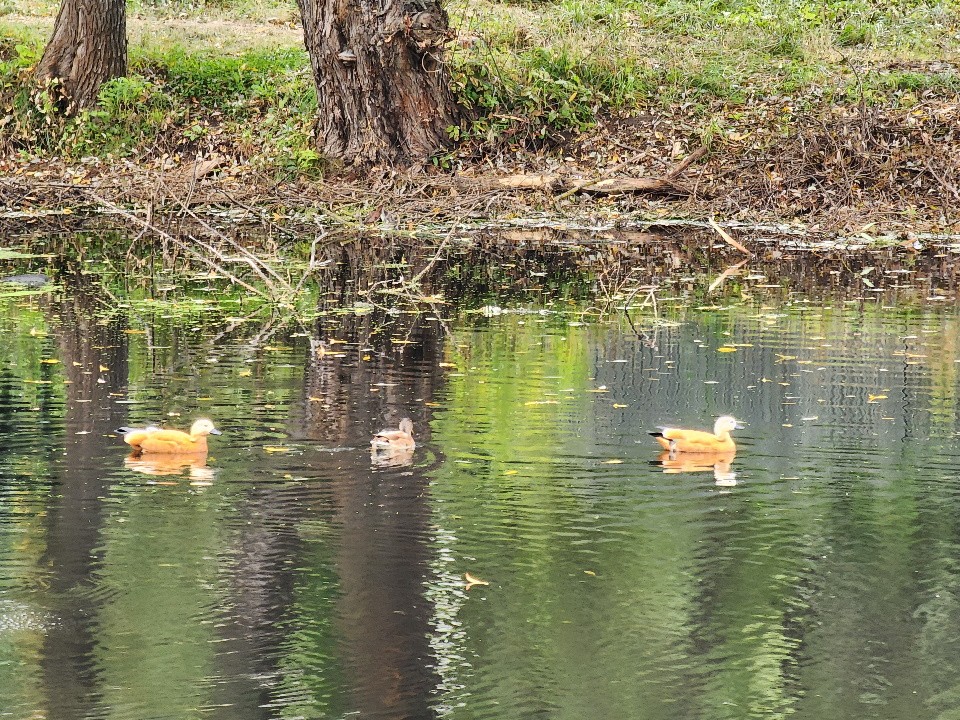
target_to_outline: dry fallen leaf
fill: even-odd
[[[475,585],[489,586],[490,582],[477,578],[468,572],[463,575],[466,581],[466,590],[468,590]]]

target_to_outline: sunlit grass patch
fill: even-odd
[[[852,88],[863,83],[850,68],[870,67],[884,62],[941,57],[945,47],[957,47],[958,6],[951,2],[916,1],[896,4],[866,1],[810,0],[800,3],[777,0],[662,0],[561,0],[551,3],[475,3],[453,6],[454,23],[469,40],[468,49],[455,51],[452,64],[462,99],[483,116],[473,131],[489,137],[492,128],[512,135],[538,121],[544,130],[582,129],[600,108],[616,110],[653,104],[717,101],[739,103],[749,99],[808,92],[820,86],[834,94],[836,87]],[[954,81],[942,72],[920,77],[874,83],[871,96],[875,100],[908,84],[949,91]]]

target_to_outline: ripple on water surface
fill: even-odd
[[[944,705],[953,685],[960,624],[954,519],[960,510],[957,478],[955,316],[941,309],[900,312],[867,305],[702,306],[659,309],[674,325],[613,317],[591,324],[562,310],[410,323],[383,342],[366,333],[364,313],[327,338],[323,353],[295,336],[256,343],[204,330],[152,326],[152,340],[119,324],[95,346],[116,356],[42,363],[54,350],[24,324],[9,329],[33,355],[0,348],[0,417],[5,439],[0,455],[0,704],[26,716],[47,708],[51,717],[330,717],[529,716],[765,718],[780,715],[912,718]],[[199,415],[211,416],[222,430],[203,459],[168,467],[131,460],[114,427],[155,421],[182,427]],[[663,423],[704,428],[729,411],[746,423],[729,467],[666,465],[648,431]],[[369,437],[412,417],[418,446],[410,458],[371,459]]]

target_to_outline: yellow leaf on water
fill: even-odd
[[[322,402],[323,400],[322,398],[313,396],[309,396],[308,399],[311,402]]]
[[[458,366],[454,363],[445,362],[440,362],[437,366],[444,368],[455,368]]]
[[[513,469],[509,470],[504,471],[504,475],[517,475],[520,471]]]
[[[596,577],[596,572],[589,570],[584,570],[583,573],[592,576]]]
[[[248,377],[252,375],[252,371],[250,370],[242,370],[238,372],[238,376],[241,377]]]
[[[479,585],[488,586],[490,583],[487,581],[478,578],[474,576],[468,572],[463,575],[466,581],[466,589],[468,590],[475,585]]]
[[[100,366],[99,364],[99,371],[102,372],[107,372],[111,369],[109,367],[101,364]]]
[[[622,464],[624,461],[621,459],[611,459],[603,461],[602,460],[602,464]]]
[[[737,347],[725,346],[717,348],[717,352],[726,353],[731,353],[737,351]]]
[[[877,401],[888,398],[888,396],[883,394],[868,394],[868,403],[874,403]]]
[[[264,451],[268,453],[282,453],[289,452],[291,448],[284,446],[264,446]]]
[[[49,359],[44,359],[40,361],[41,363],[48,364],[59,364],[60,360],[53,358],[47,358]]]
[[[619,409],[628,407],[628,405],[626,404],[614,403],[612,406]]]

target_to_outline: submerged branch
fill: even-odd
[[[222,274],[229,280],[256,295],[272,302],[279,302],[280,298],[265,292],[246,282],[227,270],[224,266],[227,260],[217,249],[189,234],[179,237],[170,234],[153,224],[93,193],[88,191],[89,197],[106,209],[138,225],[186,252],[191,256],[216,272]],[[183,238],[189,239],[206,250],[207,254],[198,251]],[[217,261],[211,260],[211,254]]]

